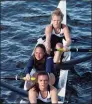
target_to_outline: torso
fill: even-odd
[[[44,71],[46,66],[46,58],[42,59],[44,60],[38,61],[34,59],[34,66],[36,70],[37,68],[37,71]]]
[[[58,37],[64,37],[62,25],[61,23],[61,27],[57,32],[54,28],[52,24],[52,31],[51,35],[54,35]]]
[[[40,90],[36,92],[38,93],[37,99],[38,99],[44,102],[51,102],[51,97],[50,92],[51,88],[49,84],[47,90],[48,91],[41,92]]]
[[[38,99],[44,102],[51,102],[51,98],[50,93],[51,92],[47,91],[47,95],[44,99],[42,96],[41,92],[39,92],[38,96],[37,100]]]
[[[60,32],[57,32],[57,34],[53,26],[52,27],[51,40],[51,47],[53,51],[57,43],[62,43],[63,45],[63,39],[65,39],[63,31],[63,30],[62,26],[63,27],[61,23],[61,26]],[[52,54],[52,56],[53,56],[53,55]]]
[[[38,71],[45,71],[50,73],[51,71],[52,73],[53,67],[53,61],[52,63],[53,59],[52,57],[47,55],[43,60],[39,61],[35,60],[37,61],[34,61],[34,68]]]

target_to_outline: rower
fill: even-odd
[[[38,44],[35,49],[34,52],[34,53],[30,58],[28,64],[26,68],[26,78],[27,82],[26,80],[24,88],[25,90],[29,90],[27,89],[30,88],[31,84],[30,86],[30,77],[34,75],[36,73],[40,71],[46,71],[48,73],[52,73],[54,68],[53,58],[51,56],[47,56],[45,46],[42,44]],[[53,83],[53,80],[52,81]]]
[[[53,50],[56,48],[56,49],[63,48],[65,51],[67,48],[71,43],[71,39],[68,27],[64,24],[60,23],[63,21],[63,14],[59,8],[58,8],[54,11],[53,12],[51,16],[51,24],[48,25],[48,27],[47,25],[45,30],[46,40],[45,45],[47,53],[50,54],[50,50],[52,49]],[[61,59],[61,56],[63,52],[57,51],[55,52],[53,52],[52,55],[53,57],[54,55],[54,63],[60,63]],[[63,45],[62,41],[65,37],[66,43],[67,44]]]
[[[39,72],[37,75],[37,83],[34,84],[36,85],[33,85],[29,91],[29,100],[31,104],[51,104],[52,103],[57,104],[58,102],[58,97],[56,88],[53,86],[49,85],[49,78],[48,73],[44,72]]]

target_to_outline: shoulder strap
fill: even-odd
[[[62,30],[63,28],[62,23],[61,25]]]
[[[50,94],[50,85],[48,85],[48,90]]]

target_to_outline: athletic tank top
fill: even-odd
[[[39,98],[36,98],[44,102],[51,102],[50,90],[50,86],[48,84],[48,92],[46,93],[48,93],[46,98],[43,98],[41,95],[40,91],[39,90],[38,97]]]
[[[50,93],[48,90],[48,94],[46,98],[44,98],[42,97],[40,91],[38,97],[39,98],[36,98],[44,102],[51,102],[51,98]]]
[[[52,26],[53,30],[52,31],[52,35],[54,35],[60,37],[64,37],[62,26],[62,25],[61,23],[61,28],[60,33],[55,33],[55,31],[53,25]]]

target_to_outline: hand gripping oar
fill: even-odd
[[[90,47],[89,49],[85,48],[86,49],[78,48],[69,48],[71,49],[67,48],[65,51],[63,48],[58,48],[60,49],[55,49],[55,51],[68,52],[66,51],[77,52],[92,52],[92,49]]]
[[[26,77],[20,77],[17,76],[13,77],[1,77],[0,79],[4,79],[13,80],[26,80]],[[35,81],[37,79],[35,77],[31,77],[30,79],[31,81]]]

